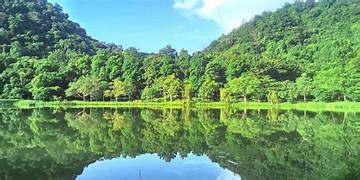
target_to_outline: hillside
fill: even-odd
[[[46,55],[51,51],[59,48],[89,53],[94,53],[97,41],[87,36],[86,31],[83,29],[78,24],[68,20],[68,15],[64,13],[59,5],[54,5],[44,0],[0,0],[0,44],[5,52],[9,52],[14,56],[42,56]]]
[[[139,52],[134,47],[124,50],[119,46],[102,44],[88,36],[78,24],[68,20],[68,15],[63,12],[60,6],[51,4],[44,0],[24,1],[0,0],[0,43],[3,49],[0,59],[0,97],[6,99],[65,100],[121,100],[172,101],[178,99],[201,101],[268,101],[272,102],[321,101],[360,101],[360,0],[343,0],[297,1],[293,4],[286,4],[280,9],[274,12],[266,12],[216,40],[206,50],[190,55],[185,49],[178,52],[170,46],[166,46],[157,53],[147,54]]]
[[[360,45],[359,37],[360,19],[360,1],[354,0],[324,0],[317,3],[311,0],[308,0],[304,3],[286,4],[284,7],[273,13],[264,13],[260,16],[256,16],[253,20],[236,29],[228,35],[223,36],[211,43],[209,47],[205,50],[208,53],[219,52],[227,57],[237,54],[241,54],[237,58],[237,63],[241,59],[250,61],[247,65],[253,67],[260,66],[262,71],[267,71],[269,75],[276,79],[287,80],[293,80],[304,72],[312,75],[317,71],[326,68],[333,67],[334,63],[347,62],[358,56]]]
[[[339,100],[342,93],[345,99],[348,96],[352,96],[355,100],[358,92],[357,88],[350,90],[351,86],[359,83],[358,71],[360,54],[360,1],[356,0],[321,0],[317,3],[313,0],[307,0],[304,2],[299,2],[292,4],[286,4],[280,9],[274,12],[265,12],[261,15],[256,16],[253,20],[241,26],[227,35],[224,35],[210,44],[204,51],[208,54],[219,54],[227,69],[227,76],[229,80],[245,72],[251,72],[262,76],[267,75],[278,81],[283,81],[287,80],[294,81],[302,75],[311,82],[312,86],[308,93],[313,95],[317,100]]]

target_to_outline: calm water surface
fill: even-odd
[[[277,179],[360,179],[360,113],[286,111],[270,110],[234,110],[224,109],[220,110],[190,109],[139,109],[135,108],[102,109],[0,109],[0,179],[56,179],[103,180],[114,179],[137,180],[141,179],[160,180],[164,179],[179,180],[192,180]]]

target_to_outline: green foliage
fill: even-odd
[[[118,79],[115,79],[111,84],[110,88],[110,92],[106,92],[107,95],[111,94],[112,95],[108,97],[114,97],[117,102],[119,98],[119,97],[123,96],[127,96],[129,100],[132,98],[130,98],[133,91],[133,85],[129,82],[124,82]]]
[[[296,84],[298,91],[299,94],[303,96],[304,103],[305,101],[306,103],[306,97],[310,95],[312,92],[313,88],[312,79],[307,76],[308,75],[304,73],[296,80]]]
[[[178,77],[181,79],[186,79],[184,78],[189,77],[190,65],[191,64],[190,61],[191,55],[189,55],[188,51],[184,49],[183,49],[177,54],[175,62],[176,62],[176,66],[179,68],[179,72]]]
[[[188,83],[192,84],[194,90],[197,92],[204,82],[205,81],[204,76],[205,72],[205,68],[209,61],[207,57],[200,53],[195,53],[191,58],[190,62],[191,62],[190,66],[188,79]]]
[[[56,85],[56,82],[60,81],[60,80],[56,74],[52,73],[44,73],[34,77],[31,82],[31,88],[30,90],[35,100],[42,100],[46,101],[47,100],[51,100],[54,95],[62,96],[62,91],[60,86]]]
[[[193,96],[193,89],[191,85],[192,84],[185,84],[183,88],[183,99],[188,102],[190,102],[192,100]]]
[[[246,73],[237,78],[230,80],[228,84],[227,85],[227,90],[233,98],[237,99],[238,97],[242,97],[244,101],[245,102],[246,102],[249,96],[254,94],[256,91],[256,90],[260,88],[261,81],[253,74],[251,73]]]
[[[279,99],[277,94],[275,90],[274,92],[273,90],[269,92],[267,97],[268,101],[269,102],[274,104],[279,102]]]
[[[143,66],[144,71],[143,78],[145,82],[143,83],[147,86],[151,85],[160,77],[161,77],[160,69],[161,65],[161,61],[159,57],[154,55],[149,55],[144,59]]]
[[[229,93],[227,89],[222,88],[221,90],[220,88],[220,101],[223,102],[229,102],[231,98],[229,95]]]
[[[121,78],[122,74],[122,66],[124,59],[122,51],[119,47],[115,47],[111,46],[106,49],[102,49],[97,52],[95,56],[93,56],[91,64],[91,74],[105,81],[111,81],[117,78]]]
[[[226,66],[226,73],[228,82],[235,78],[239,77],[242,73],[250,71],[262,77],[269,76],[279,82],[296,81],[298,92],[304,99],[313,97],[317,100],[323,101],[356,100],[358,96],[356,88],[358,73],[352,68],[348,69],[353,60],[359,58],[359,47],[360,42],[358,37],[359,21],[358,10],[360,7],[359,1],[328,1],[324,0],[319,2],[309,1],[299,1],[293,4],[287,4],[282,8],[272,13],[264,13],[256,17],[251,21],[244,24],[229,34],[221,37],[210,45],[205,51],[208,54],[219,54]],[[286,88],[280,83],[281,89],[275,91],[288,91],[279,93],[280,98],[284,100],[291,101],[296,98],[292,86]],[[314,77],[314,84],[311,82]]]
[[[295,102],[298,96],[298,90],[295,83],[287,80],[288,81],[283,81],[278,83],[278,88],[277,92],[278,92],[279,99],[282,99],[283,101],[292,102],[290,103]]]
[[[210,61],[212,62],[208,63],[205,69],[205,79],[210,80],[212,80],[222,85],[224,84],[226,80],[225,73],[225,69],[221,64],[216,61]]]
[[[51,52],[49,56],[45,59],[40,60],[36,62],[34,66],[35,68],[35,72],[34,76],[31,81],[31,86],[30,90],[34,99],[37,100],[51,100],[54,96],[61,97],[61,98],[65,97],[65,89],[67,89],[68,84],[75,79],[73,71],[66,66],[70,59],[70,53],[67,53],[62,50],[58,50]]]
[[[294,102],[301,99],[319,101],[360,101],[360,30],[359,1],[353,0],[336,1],[332,0],[321,0],[316,2],[312,0],[298,1],[292,4],[286,4],[280,9],[274,12],[265,12],[211,43],[204,51],[190,54],[184,49],[178,52],[169,45],[157,52],[149,54],[140,52],[134,47],[123,50],[121,46],[99,42],[89,37],[77,23],[70,21],[59,5],[52,5],[46,1],[2,0],[0,10],[0,98],[8,98],[46,100],[57,100],[70,99],[76,96],[83,98],[101,99],[124,98],[131,100],[141,99],[154,100],[195,99],[205,101],[237,101],[241,98],[254,101],[268,100],[268,94],[276,93],[278,102]],[[94,92],[76,93],[77,82],[85,77],[96,77],[97,86],[92,85]],[[121,82],[117,90],[103,91],[114,81]],[[118,90],[124,88],[128,90]]]
[[[31,99],[32,97],[30,90],[30,86],[31,86],[30,82],[34,75],[34,65],[36,61],[36,60],[25,57],[24,58],[18,59],[18,61],[12,64],[8,67],[0,74],[1,84],[3,90],[2,95],[3,98],[14,99]]]
[[[54,5],[44,0],[32,1],[18,0],[20,1],[6,0],[2,0],[1,2],[0,17],[0,46],[5,45],[5,49],[12,57],[31,56],[42,57],[48,55],[48,53],[56,49],[72,50],[87,53],[94,53],[95,46],[98,46],[98,42],[87,36],[85,30],[81,28],[78,24],[68,20],[68,15],[64,13],[59,5]]]
[[[200,100],[205,101],[209,101],[213,100],[215,101],[219,99],[218,95],[220,90],[220,85],[216,82],[213,80],[206,80],[202,85],[199,90],[198,96]]]
[[[70,83],[69,87],[66,91],[66,96],[68,97],[77,96],[83,99],[83,101],[86,101],[86,98],[89,97],[91,101],[92,100],[98,99],[102,94],[104,89],[104,83],[103,83],[97,78],[93,76],[82,76],[76,81],[72,83]]]
[[[141,95],[141,99],[149,101],[149,100],[153,100],[157,98],[158,98],[159,94],[159,91],[157,87],[155,87],[149,86],[151,87],[146,86]]]
[[[139,97],[143,84],[143,79],[142,74],[143,74],[141,61],[142,63],[142,56],[136,49],[130,48],[124,52],[124,61],[122,67],[122,73],[123,71],[122,79],[126,82],[128,82],[133,85],[133,91],[131,95],[135,98]]]
[[[174,74],[165,77],[161,77],[158,81],[162,90],[163,97],[165,101],[169,100],[172,101],[179,96],[179,93],[181,89],[181,84],[180,80],[176,78]]]

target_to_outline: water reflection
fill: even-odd
[[[117,158],[109,160],[104,160],[98,161],[84,169],[83,173],[76,178],[79,180],[86,180],[91,179],[102,180],[115,179],[138,180],[144,179],[149,180],[159,180],[163,179],[182,180],[206,180],[210,179],[219,180],[239,180],[240,177],[228,170],[222,168],[217,164],[213,162],[206,156],[196,156],[191,154],[185,158],[182,158],[178,156],[169,162],[162,161],[156,154],[145,154],[135,158]]]
[[[120,178],[127,175],[131,178],[139,174],[139,167],[133,168],[128,164],[139,165],[144,179],[162,179],[162,175],[175,174],[172,179],[188,179],[192,177],[196,179],[213,179],[238,174],[243,179],[358,179],[360,175],[360,164],[359,160],[360,144],[360,115],[356,113],[283,111],[273,110],[238,110],[224,109],[220,110],[170,109],[138,109],[74,109],[62,110],[58,109],[4,110],[0,113],[0,179],[71,179],[106,178],[102,172],[108,170],[112,172],[105,174]],[[199,160],[199,164],[186,164],[195,160]],[[153,172],[154,176],[147,176],[146,171]],[[180,174],[192,176],[185,177]]]

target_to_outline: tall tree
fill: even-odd
[[[124,82],[118,79],[115,79],[111,84],[110,89],[112,93],[111,93],[115,98],[117,102],[118,100],[118,98],[122,96],[127,96],[129,99],[130,101],[131,97],[131,93],[133,92],[133,88],[132,84],[128,82]]]
[[[71,97],[75,96],[79,97],[83,99],[83,101],[86,101],[87,96],[88,98],[89,96],[90,100],[95,99],[103,92],[104,88],[104,84],[97,78],[93,76],[81,76],[77,81],[73,82],[69,85],[69,88],[64,92],[66,92],[66,96]]]
[[[242,75],[238,78],[233,79],[229,81],[227,85],[227,89],[230,94],[236,98],[236,97],[240,96],[243,98],[244,102],[247,102],[249,96],[256,92],[256,90],[260,88],[261,81],[253,74],[249,73],[247,73]]]
[[[142,55],[134,48],[128,48],[124,53],[124,61],[122,67],[123,76],[122,74],[122,80],[130,84],[135,87],[137,87],[132,89],[134,91],[131,93],[134,99],[140,97],[140,93],[141,89],[143,89],[144,84],[142,75],[143,75],[142,63],[143,59]]]
[[[312,79],[305,73],[304,73],[296,80],[296,84],[299,94],[303,96],[304,103],[308,99],[305,97],[309,96],[313,89]]]
[[[163,95],[164,100],[166,101],[167,100],[174,101],[172,100],[178,96],[181,89],[181,84],[180,80],[176,78],[174,74],[165,77],[161,77],[159,80],[160,85],[162,89]]]
[[[215,101],[219,99],[219,97],[220,85],[216,82],[213,80],[207,79],[202,85],[199,90],[198,95],[199,99],[203,101]]]

